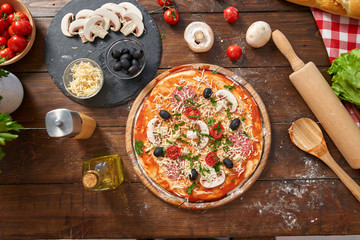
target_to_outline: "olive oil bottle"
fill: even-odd
[[[82,180],[84,187],[86,191],[100,191],[116,189],[123,181],[123,172],[121,162],[121,158],[117,155],[110,155],[96,158],[83,162],[82,167]]]

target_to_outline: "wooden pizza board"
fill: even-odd
[[[83,105],[93,107],[109,107],[119,105],[135,98],[139,93],[154,77],[160,63],[162,49],[162,45],[159,31],[155,22],[146,9],[135,0],[98,0],[94,1],[84,0],[72,0],[59,11],[51,22],[45,40],[45,59],[48,70],[56,86],[68,97],[74,101]],[[90,42],[83,44],[78,35],[70,38],[63,35],[61,29],[61,21],[64,15],[68,13],[73,13],[74,15],[82,9],[88,9],[95,10],[104,4],[111,2],[117,3],[125,2],[129,2],[133,4],[142,12],[145,32],[138,38],[131,34],[126,37],[119,31],[114,33],[111,29],[104,39],[96,38],[94,42]],[[104,85],[97,95],[89,99],[78,99],[70,95],[66,90],[64,86],[62,77],[65,69],[69,63],[78,58],[90,58],[99,64],[104,74]],[[145,68],[139,76],[129,80],[121,79],[115,75],[107,68],[105,60],[107,50],[111,44],[120,39],[132,39],[138,41],[144,48],[146,60]]]
[[[264,104],[262,100],[253,87],[242,78],[230,71],[221,67],[215,65],[201,64],[192,64],[175,67],[161,74],[154,79],[143,89],[134,102],[130,111],[127,122],[125,135],[126,139],[126,149],[130,159],[131,159],[135,172],[145,186],[154,194],[161,199],[169,203],[182,208],[193,209],[208,209],[220,206],[232,201],[240,196],[253,185],[256,180],[260,175],[264,168],[270,152],[271,142],[271,130],[269,117]],[[219,200],[211,202],[190,202],[185,199],[171,194],[162,188],[146,175],[145,171],[142,168],[134,148],[134,128],[139,110],[141,109],[143,103],[158,82],[171,74],[194,69],[216,71],[226,76],[242,87],[251,94],[258,106],[262,121],[263,135],[263,147],[261,159],[257,167],[250,177],[246,179],[237,187],[228,193],[226,196]]]

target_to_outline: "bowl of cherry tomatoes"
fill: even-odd
[[[0,0],[0,66],[8,65],[16,62],[25,56],[29,51],[34,43],[36,32],[35,24],[32,16],[30,12],[24,4],[19,0]]]

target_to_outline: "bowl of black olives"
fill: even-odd
[[[145,55],[143,46],[138,42],[132,39],[122,39],[114,42],[108,49],[106,55],[106,63],[107,67],[113,74],[117,76],[121,79],[131,79],[137,77],[141,73],[145,66]]]

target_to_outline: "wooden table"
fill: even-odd
[[[21,131],[18,139],[7,144],[4,150],[7,154],[0,164],[3,172],[0,176],[0,239],[37,238],[126,238],[193,237],[198,238],[221,237],[258,237],[288,235],[360,234],[360,205],[330,169],[317,159],[297,149],[290,141],[288,130],[293,121],[302,117],[315,118],[287,77],[292,71],[288,63],[271,41],[263,48],[253,49],[245,43],[245,33],[251,23],[258,20],[267,21],[273,29],[280,29],[288,38],[303,62],[314,61],[326,78],[331,80],[326,71],[330,64],[318,29],[309,9],[280,0],[217,1],[213,0],[174,0],[181,14],[181,21],[175,26],[166,25],[161,13],[153,15],[160,31],[164,35],[162,59],[158,73],[178,65],[201,62],[219,65],[230,69],[246,79],[261,96],[269,112],[272,130],[272,150],[265,169],[259,179],[243,196],[224,206],[204,211],[192,211],[177,208],[155,197],[139,180],[135,174],[125,150],[124,133],[130,103],[111,108],[89,108],[73,102],[61,93],[51,79],[44,62],[44,39],[52,18],[69,0],[25,0],[27,5],[35,18],[37,29],[35,44],[27,56],[20,61],[5,68],[17,75],[24,85],[25,97],[21,106],[12,116],[27,129]],[[118,153],[123,159],[125,182],[115,191],[96,193],[85,192],[81,183],[81,163],[93,157]],[[96,119],[98,126],[91,140],[75,140],[50,138],[45,129],[45,114],[50,110],[63,107],[84,113]],[[183,39],[183,31],[188,24],[196,20],[208,22],[215,34],[215,44],[209,53],[195,54],[189,50]],[[360,183],[360,171],[351,169],[327,135],[326,140],[331,153],[336,160],[354,180]],[[223,9],[232,5],[236,6],[240,12],[239,21],[229,25],[223,18]],[[231,62],[226,55],[226,48],[233,44],[241,45],[244,54],[239,61]],[[146,9],[151,10],[158,8],[156,0],[138,0]]]

